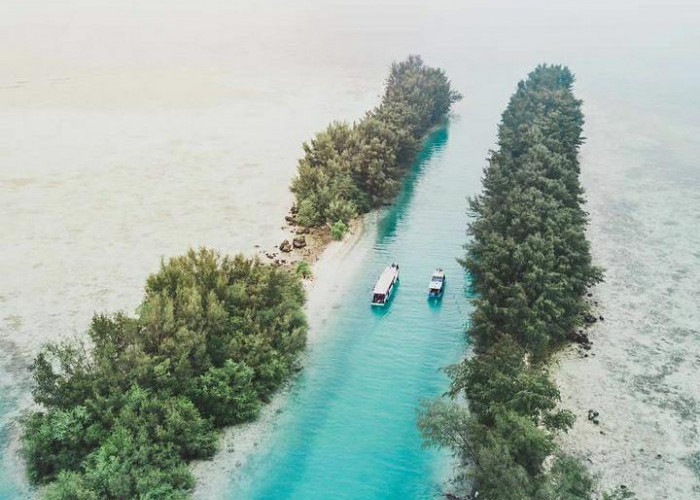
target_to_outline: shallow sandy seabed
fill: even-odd
[[[678,152],[689,149],[691,131],[657,130],[653,124],[645,129],[618,116],[613,119],[596,110],[588,110],[588,146],[583,149],[582,168],[591,219],[589,233],[595,263],[606,267],[606,281],[595,288],[592,299],[598,303],[596,314],[605,317],[588,331],[594,347],[586,353],[574,347],[561,354],[557,376],[565,406],[578,416],[573,430],[561,438],[565,449],[582,456],[607,488],[625,484],[642,500],[663,499],[686,500],[700,497],[700,314],[698,310],[700,241],[696,223],[700,220],[700,197],[693,156],[681,157]],[[588,420],[588,410],[599,411],[599,426]],[[649,124],[664,123],[650,117]]]

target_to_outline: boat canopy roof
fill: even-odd
[[[375,285],[373,292],[375,294],[386,294],[396,277],[398,272],[397,268],[393,266],[387,266],[383,271],[381,275]]]

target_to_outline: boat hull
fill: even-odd
[[[428,299],[439,299],[443,297],[445,288],[446,286],[446,280],[443,280],[442,284],[440,286],[439,290],[434,288],[429,288],[428,293]]]
[[[388,305],[396,287],[399,281],[398,265],[393,264],[384,270],[378,281],[375,285],[373,293],[373,299],[371,302],[371,306],[376,307],[384,307]]]
[[[372,307],[386,307],[390,301],[393,295],[394,290],[398,282],[398,279],[391,287],[390,289],[386,295],[384,301],[380,302],[371,302]]]

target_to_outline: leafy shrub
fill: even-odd
[[[310,265],[306,260],[302,260],[297,263],[296,271],[297,275],[304,279],[308,279],[312,277],[312,270]]]
[[[319,204],[310,197],[305,199],[300,202],[297,215],[297,220],[300,225],[307,227],[312,227],[320,225],[324,222],[325,218],[324,219],[325,210],[322,214],[317,208]]]
[[[340,221],[346,224],[357,216],[357,209],[354,202],[350,201],[336,200],[332,200],[326,211],[326,219],[331,220]]]
[[[348,226],[341,220],[339,220],[331,226],[331,235],[332,239],[338,241],[342,239],[345,234],[348,230]]]

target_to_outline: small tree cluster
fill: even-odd
[[[337,241],[342,240],[343,236],[348,232],[348,226],[343,220],[339,220],[335,223],[330,226],[331,234],[332,239]]]
[[[46,345],[33,362],[34,400],[44,408],[25,416],[22,449],[30,479],[37,484],[48,484],[44,497],[54,500],[147,498],[152,499],[187,499],[194,481],[186,465],[189,460],[210,457],[216,449],[219,428],[255,418],[261,406],[294,370],[299,352],[304,347],[307,327],[302,308],[305,296],[299,278],[281,268],[241,257],[222,257],[212,250],[201,249],[170,260],[147,280],[144,299],[136,317],[95,315],[89,332],[90,348],[78,341]]]
[[[549,352],[566,338],[569,332],[578,325],[587,309],[583,296],[586,289],[600,280],[603,271],[593,266],[585,233],[587,217],[582,208],[583,192],[579,182],[578,150],[582,142],[583,114],[572,92],[573,76],[567,68],[559,66],[538,66],[518,87],[502,117],[498,137],[499,149],[491,154],[483,181],[483,193],[470,202],[473,218],[467,230],[471,237],[462,264],[470,274],[475,295],[469,333],[474,342],[474,356],[447,370],[452,380],[451,397],[465,396],[469,403],[469,410],[450,402],[436,402],[423,409],[419,423],[428,444],[450,446],[463,461],[468,476],[484,500],[540,499],[590,500],[595,485],[585,468],[575,459],[560,454],[554,441],[554,433],[571,428],[574,418],[570,412],[557,409],[561,394],[547,374],[545,363]]]
[[[296,274],[303,279],[310,279],[313,275],[311,266],[306,260],[300,260],[296,267]]]
[[[299,222],[307,226],[316,226],[341,221],[345,224],[360,213],[364,213],[389,201],[398,192],[401,178],[413,159],[423,137],[429,129],[439,123],[449,111],[452,104],[462,97],[451,86],[443,71],[425,66],[420,56],[411,56],[406,60],[392,65],[381,104],[356,124],[333,123],[303,146],[305,155],[299,162],[298,173],[290,188],[296,196]]]

